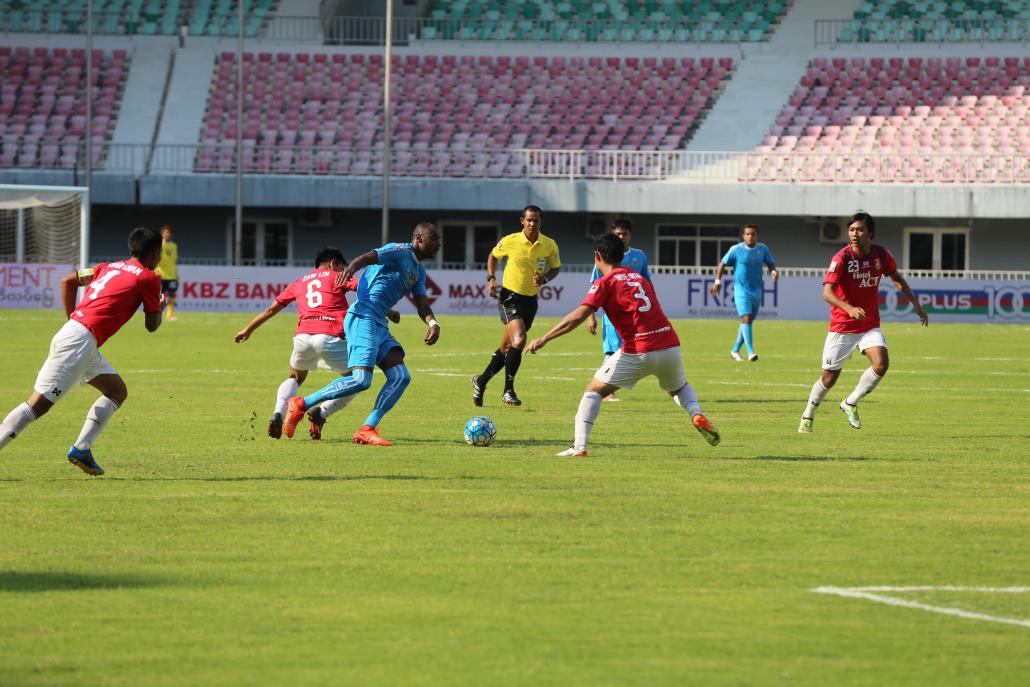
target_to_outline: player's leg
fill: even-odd
[[[602,310],[601,316],[603,345],[603,351],[606,359],[612,355],[621,348],[623,342],[619,336],[617,331]],[[617,395],[613,392],[604,397],[604,401],[609,402],[616,402],[620,400]]]
[[[702,412],[696,391],[687,381],[680,347],[675,347],[643,354],[644,373],[655,375],[658,379],[660,387],[668,393],[678,405],[690,415],[692,424],[708,443],[713,446],[717,445],[721,439],[719,431]]]
[[[320,335],[320,350],[321,357],[329,366],[333,370],[342,377],[351,376],[346,340],[336,337]],[[310,423],[309,434],[313,440],[320,440],[324,424],[329,417],[349,405],[355,395],[350,395],[326,401],[308,411],[308,418]]]
[[[269,420],[267,432],[269,437],[277,440],[281,437],[289,400],[297,396],[300,385],[304,382],[309,371],[317,368],[319,353],[315,345],[315,335],[305,334],[298,334],[293,337],[293,347],[290,358],[290,373],[277,389],[274,408]]]
[[[800,433],[811,433],[815,412],[831,388],[835,385],[844,364],[857,344],[857,338],[853,335],[836,332],[828,332],[824,344],[822,356],[822,373],[819,379],[812,386],[806,407],[802,416],[798,431]]]
[[[760,305],[760,297],[752,293],[749,298],[750,312],[746,315],[742,317],[742,334],[745,346],[748,352],[748,360],[753,363],[759,359],[754,345],[753,336],[753,329]]]
[[[580,402],[575,419],[575,436],[573,446],[557,455],[564,457],[585,457],[590,434],[600,410],[603,397],[621,388],[631,388],[643,376],[640,356],[625,353],[620,350],[607,358],[588,384]]]
[[[858,346],[861,351],[870,360],[870,367],[864,371],[853,391],[842,401],[840,408],[853,428],[860,429],[861,423],[857,409],[858,402],[876,387],[889,368],[889,357],[882,331],[877,328],[863,334]]]
[[[14,439],[31,423],[42,416],[55,404],[39,393],[34,391],[26,402],[21,403],[12,409],[0,423],[0,450]]]
[[[355,443],[384,446],[392,446],[391,442],[381,437],[378,432],[378,427],[384,417],[396,404],[411,381],[411,376],[404,363],[404,350],[391,336],[383,345],[378,365],[384,373],[386,380],[365,423],[358,429],[354,436]]]
[[[178,282],[177,280],[169,280],[168,287],[166,293],[166,301],[167,305],[166,316],[166,320],[174,321],[175,319],[174,313]]]
[[[92,376],[87,382],[102,394],[88,410],[84,424],[77,438],[68,451],[68,460],[86,473],[95,476],[104,475],[104,470],[95,460],[91,450],[93,444],[116,411],[125,403],[128,393],[123,379],[107,364],[108,371]]]

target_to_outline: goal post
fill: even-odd
[[[19,262],[71,263],[81,267],[88,266],[90,234],[89,213],[89,190],[84,187],[13,185],[0,184],[0,262]]]

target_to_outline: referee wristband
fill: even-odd
[[[435,318],[431,318],[426,324],[430,327],[434,327],[440,328],[439,324]]]
[[[488,275],[487,278],[487,282],[494,281],[496,281],[496,277],[493,275]]]

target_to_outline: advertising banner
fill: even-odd
[[[267,306],[283,288],[307,272],[303,267],[250,267],[182,265],[179,269],[180,282],[177,305],[182,311],[258,313]],[[1030,280],[1010,280],[941,279],[909,279],[910,284],[933,322],[977,322],[1030,323]],[[718,295],[711,296],[712,276],[673,274],[657,274],[653,281],[664,311],[671,318],[712,319],[736,318],[731,279],[725,279]],[[436,270],[428,269],[427,288],[433,310],[440,315],[496,315],[498,301],[488,296],[488,287],[483,270]],[[25,264],[0,264],[0,308],[60,308],[60,279],[72,269],[71,265]],[[829,307],[821,298],[821,276],[782,277],[776,282],[766,276],[760,319],[828,320]],[[539,290],[539,315],[554,317],[563,316],[581,302],[589,287],[589,273],[565,273]],[[910,302],[887,280],[878,288],[882,321],[915,321]],[[406,300],[397,305],[402,312],[414,313],[413,304]]]
[[[61,279],[72,271],[73,266],[69,264],[17,263],[0,263],[0,308],[39,309],[61,309]]]

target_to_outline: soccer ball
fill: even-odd
[[[483,416],[475,416],[468,421],[464,428],[464,436],[465,440],[469,445],[476,446],[490,446],[493,442],[496,436],[496,427],[491,420]]]

